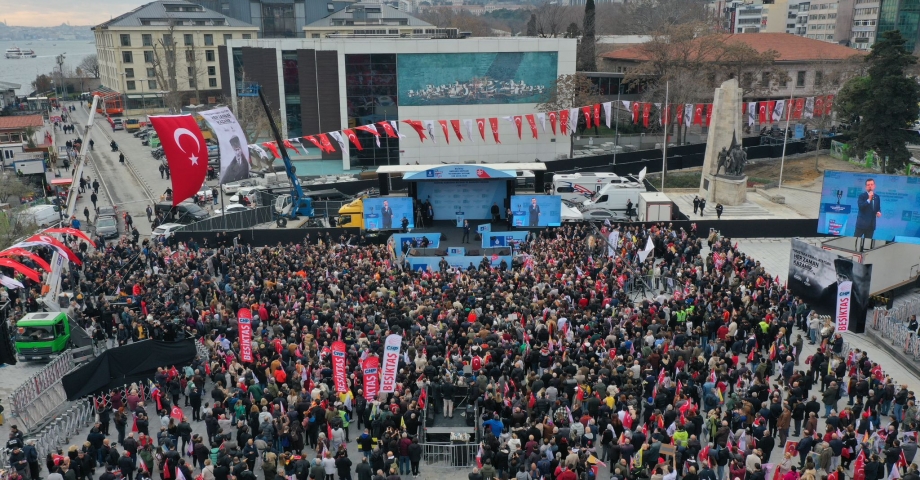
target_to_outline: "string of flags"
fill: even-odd
[[[467,119],[382,121],[346,129],[287,139],[283,143],[284,147],[299,152],[306,149],[305,145],[312,145],[324,153],[335,153],[335,143],[344,152],[350,142],[359,152],[365,148],[356,132],[361,131],[373,135],[375,143],[379,148],[381,137],[394,138],[405,138],[405,134],[400,133],[400,124],[407,125],[417,134],[422,143],[429,140],[436,145],[441,138],[448,145],[454,137],[459,142],[493,142],[501,145],[499,131],[500,121],[510,122],[516,129],[518,138],[523,140],[526,125],[533,140],[539,139],[540,134],[567,135],[575,131],[581,118],[588,129],[601,125],[603,111],[603,123],[611,129],[613,101],[581,107],[513,116]],[[742,102],[742,114],[748,125],[760,124],[764,125],[789,119],[794,120],[816,118],[831,115],[834,95],[821,96],[750,102]],[[710,126],[714,104],[670,104],[622,101],[624,109],[631,113],[632,122],[648,128],[653,119],[660,125],[675,124]],[[265,156],[281,157],[277,143],[273,141],[251,146]]]

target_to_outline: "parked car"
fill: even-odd
[[[217,209],[213,211],[213,215],[217,216],[223,214],[224,210],[228,213],[233,213],[250,209],[248,207],[242,204],[238,203],[232,203],[229,205],[227,205],[225,209]]]
[[[159,226],[152,231],[151,235],[151,239],[156,240],[162,237],[167,237],[174,231],[184,226],[184,225],[176,223],[166,223]]]
[[[95,215],[94,221],[98,221],[100,218],[108,216],[113,217],[117,217],[117,207],[113,205],[111,206],[102,206],[97,208],[96,217]]]
[[[61,208],[57,205],[37,205],[26,209],[19,214],[19,218],[20,222],[25,224],[32,223],[43,228],[61,222]]]
[[[234,182],[226,183],[221,186],[221,190],[226,194],[230,195],[235,194],[243,187],[249,187],[257,185],[256,180],[252,179],[245,179],[238,181]]]
[[[114,216],[105,216],[103,217],[98,217],[95,223],[96,234],[104,239],[111,239],[119,237],[118,226],[118,222]]]
[[[120,130],[124,130],[124,124],[123,119],[119,118],[107,117],[109,123],[113,131]]]
[[[582,212],[585,221],[602,221],[608,220],[611,222],[627,222],[631,220],[624,213],[603,209],[590,209]]]

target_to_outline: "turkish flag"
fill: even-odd
[[[419,137],[422,144],[427,137],[425,134],[425,127],[423,126],[421,121],[415,120],[404,120],[403,122],[409,125],[416,131]]]
[[[824,104],[825,109],[824,111],[824,115],[831,115],[833,107],[834,95],[827,95],[825,99]]]
[[[813,116],[816,117],[822,117],[824,113],[825,106],[825,102],[824,97],[818,95],[815,99],[814,111]]]
[[[679,125],[683,123],[684,108],[684,104],[678,104],[676,108],[676,123]]]
[[[798,98],[795,102],[795,107],[793,115],[793,119],[801,119],[804,111],[805,102],[805,98]]]
[[[705,122],[706,127],[709,127],[711,122],[712,115],[713,109],[713,104],[707,104],[706,115],[706,124]]]
[[[319,140],[316,137],[312,136],[304,136],[303,138],[305,139],[314,145],[322,151],[325,151]]]
[[[276,143],[274,142],[266,142],[261,145],[271,151],[274,157],[274,158],[278,159],[282,157],[281,156]]]
[[[39,246],[47,246],[53,248],[60,254],[66,256],[68,260],[78,265],[82,265],[81,259],[75,255],[73,251],[63,243],[51,236],[42,234],[38,234],[14,245],[14,247]]]
[[[49,263],[36,254],[22,248],[12,248],[12,247],[0,252],[0,257],[20,256],[28,258],[37,265],[46,271],[51,273],[51,267]]]
[[[639,119],[640,107],[640,103],[638,102],[633,102],[632,105],[632,116],[633,122],[634,124],[638,124]]]
[[[73,236],[79,237],[86,241],[94,247],[96,246],[89,236],[85,233],[79,230],[73,228],[67,227],[63,227],[59,228],[53,228],[45,230],[43,233],[52,233],[67,234]]]
[[[16,261],[5,258],[0,258],[0,267],[5,267],[10,268],[22,274],[37,283],[41,283],[41,277],[38,272]]]
[[[499,131],[498,118],[493,117],[489,118],[489,122],[491,130],[493,134],[493,137],[496,143],[499,144],[501,143],[499,139]]]
[[[151,124],[157,133],[159,138],[170,169],[175,174],[171,176],[173,195],[173,207],[198,193],[206,178],[208,165],[208,149],[199,126],[192,115],[166,115],[150,117]]]
[[[763,101],[764,102],[759,102],[759,123],[762,124],[766,124],[767,122],[767,102]]]
[[[485,140],[485,126],[486,120],[482,118],[480,118],[476,120],[477,122],[478,128],[482,138],[484,142]]]
[[[443,133],[445,137],[446,143],[449,144],[449,134],[448,121],[446,120],[438,120],[438,121],[442,128]]]
[[[563,135],[566,135],[568,130],[569,116],[569,109],[564,109],[559,111],[560,131]]]
[[[459,141],[463,142],[463,137],[461,131],[460,124],[460,120],[450,120],[451,125]]]
[[[694,110],[694,115],[692,123],[698,125],[702,125],[702,120],[703,104],[696,104]]]
[[[600,125],[600,117],[601,105],[596,103],[593,107],[593,117],[595,127]]]
[[[553,111],[549,112],[548,111],[548,116],[550,124],[552,129],[553,135],[556,135],[556,130],[557,112]]]
[[[532,114],[526,114],[525,117],[530,127],[532,132],[532,136],[534,139],[538,139],[538,133],[536,125],[536,120],[534,115]]]
[[[386,121],[377,122],[383,129],[387,136],[391,138],[398,138],[398,136],[392,125],[391,125]]]
[[[523,117],[519,115],[513,117],[513,121],[516,127],[519,138],[520,139],[522,139],[522,129]]]
[[[328,137],[324,132],[318,135],[320,141],[321,147],[325,153],[331,153],[335,152],[335,148],[331,143]]]
[[[350,129],[341,130],[342,132],[356,148],[358,151],[362,151],[363,149],[358,138],[354,130]]]
[[[592,107],[590,106],[581,107],[585,117],[586,127],[588,129],[592,128]]]
[[[642,116],[643,122],[643,126],[648,129],[649,126],[649,119],[651,111],[652,103],[644,103],[643,106]]]
[[[364,131],[373,135],[374,135],[377,147],[380,147],[380,135],[377,127],[372,124],[358,126],[354,129]]]
[[[772,121],[774,110],[776,105],[776,101],[768,101],[767,104],[767,119],[768,123],[771,123]]]

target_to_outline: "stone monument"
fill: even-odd
[[[699,195],[706,200],[709,205],[720,203],[727,206],[737,206],[746,203],[747,176],[743,174],[747,156],[741,145],[742,123],[742,91],[736,79],[731,79],[724,82],[715,90],[712,114],[708,134]]]

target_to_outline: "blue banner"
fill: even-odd
[[[920,178],[914,177],[838,171],[826,171],[822,188],[819,215],[818,232],[832,235],[862,237],[895,242],[897,237],[920,237]]]
[[[425,233],[423,234],[394,234],[390,237],[393,239],[399,254],[404,255],[408,248],[414,248],[412,244],[415,241],[415,247],[422,248],[423,239],[428,239],[428,248],[439,248],[441,233]]]
[[[483,234],[482,243],[482,248],[510,246],[514,243],[519,243],[524,242],[529,232],[525,231],[508,231],[506,232],[487,232]]]
[[[439,271],[440,260],[444,259],[450,267],[460,268],[465,270],[471,265],[477,269],[484,256],[446,256],[444,257],[409,257],[407,261],[410,267],[413,271],[426,270],[430,267],[431,271]],[[492,255],[485,257],[489,259],[491,266],[497,268],[501,263],[504,259],[510,269],[512,261],[512,256],[506,256]]]
[[[470,165],[448,165],[432,168],[424,171],[409,173],[402,178],[408,181],[415,181],[426,180],[430,181],[439,180],[478,180],[501,179],[516,179],[516,172],[501,171],[481,165],[472,164]]]
[[[534,227],[557,226],[561,224],[561,196],[535,195],[533,196],[512,196],[511,201],[513,216],[513,225],[516,227]]]
[[[408,228],[414,228],[414,223],[413,200],[408,197],[378,197],[378,198],[366,198],[363,203],[364,213],[364,222],[366,230],[387,230],[400,229],[404,218],[408,220]]]

